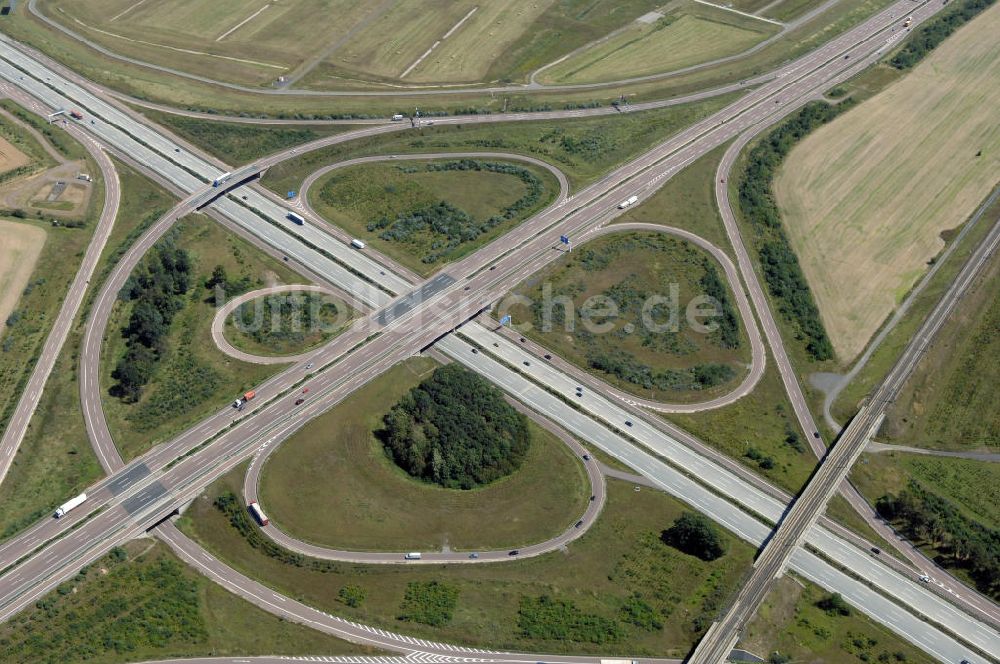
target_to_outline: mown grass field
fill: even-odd
[[[789,233],[819,305],[826,326],[841,361],[852,359],[925,269],[926,262],[942,249],[941,232],[957,227],[996,183],[996,174],[1000,168],[1000,128],[988,110],[1000,104],[1000,72],[992,65],[1000,56],[1000,41],[986,37],[1000,29],[1000,8],[993,7],[954,35],[902,80],[806,138],[792,151],[774,185]]]
[[[328,341],[341,332],[356,316],[356,312],[341,299],[331,295],[307,292],[288,292],[263,296],[246,302],[235,310],[226,320],[223,332],[227,340],[235,347],[245,352],[261,356],[292,355],[304,352]]]
[[[1000,261],[994,256],[970,292],[961,300],[897,398],[889,409],[880,433],[886,442],[939,449],[984,450],[995,452],[1000,450],[1000,410],[996,406],[996,393],[1000,383],[1000,363],[983,359],[1000,357],[1000,274]],[[992,224],[993,218],[983,218],[984,225]]]
[[[790,658],[782,661],[840,664],[870,662],[908,662],[914,664],[929,664],[935,660],[902,638],[853,609],[849,616],[830,615],[815,604],[829,594],[819,587],[792,575],[785,575],[774,587],[743,634],[738,646],[767,658],[776,652]]]
[[[778,31],[778,26],[766,22],[701,5],[693,5],[669,14],[652,23],[636,22],[607,40],[572,56],[543,72],[539,78],[542,82],[564,84],[603,82],[670,71],[734,54],[743,51]]]
[[[512,289],[512,306],[500,305],[525,334],[563,358],[589,370],[620,388],[643,397],[673,402],[705,399],[724,392],[745,375],[750,350],[741,323],[737,321],[729,339],[718,332],[707,334],[699,332],[687,321],[686,308],[692,299],[707,292],[703,282],[710,269],[724,281],[720,267],[700,248],[667,235],[642,231],[617,234],[591,241],[562,257],[553,264]],[[727,367],[727,376],[691,385],[667,387],[659,381],[646,382],[603,366],[602,358],[620,356],[653,372],[688,372],[711,366]],[[678,309],[675,326],[666,311],[648,309],[650,327],[641,313],[653,297],[671,299],[676,288]],[[592,298],[604,296],[615,303],[617,314],[596,313],[606,305],[600,303],[589,318],[584,305]],[[736,307],[731,292],[725,287],[730,308]]]
[[[0,660],[42,664],[73,664],[77,663],[116,664],[156,658],[276,654],[291,655],[376,654],[374,649],[355,645],[273,616],[241,599],[187,567],[163,544],[149,538],[132,541],[91,565],[40,599],[37,603],[0,627]]]
[[[42,226],[14,220],[0,220],[0,337],[2,337],[8,317],[18,302],[46,242],[47,234]]]
[[[55,507],[100,477],[101,469],[87,439],[79,397],[78,352],[91,303],[110,269],[145,226],[153,222],[172,205],[173,199],[162,190],[120,162],[116,162],[123,194],[118,216],[80,311],[46,384],[30,426],[6,479],[0,486],[0,501],[5,507],[0,513],[0,538],[6,538],[52,512]],[[17,356],[0,353],[0,362],[22,365]]]
[[[686,509],[683,504],[661,493],[645,489],[635,493],[632,485],[613,480],[608,482],[609,500],[598,522],[581,538],[562,551],[531,559],[491,565],[419,566],[364,566],[335,564],[325,572],[285,564],[253,548],[211,502],[226,491],[239,491],[243,476],[240,468],[214,485],[193,503],[181,527],[237,568],[317,607],[352,619],[417,636],[482,647],[511,648],[530,651],[683,656],[702,632],[692,629],[697,617],[702,630],[737,586],[737,582],[751,565],[752,548],[723,533],[730,552],[709,564],[662,544],[657,537]],[[617,639],[594,634],[596,642],[586,640],[527,638],[519,626],[519,605],[522,599],[543,596],[574,603],[573,615],[620,626]],[[458,590],[453,618],[438,628],[396,619],[408,582],[438,581]],[[663,617],[663,628],[643,629],[620,620],[622,606],[637,592]],[[350,607],[337,597],[344,585],[358,585],[367,595],[360,607]]]
[[[108,425],[123,457],[131,459],[229,402],[234,397],[279,370],[280,366],[248,364],[223,355],[211,340],[211,321],[215,311],[213,291],[204,286],[216,265],[222,265],[232,280],[243,279],[253,287],[273,283],[302,283],[306,281],[282,264],[206,217],[195,214],[182,220],[176,225],[177,246],[189,251],[193,263],[192,282],[184,308],[176,314],[166,340],[167,352],[158,363],[155,374],[137,403],[125,403],[107,393],[114,383],[111,372],[126,347],[120,331],[130,315],[131,306],[121,302],[115,304],[102,350],[101,386]]]
[[[515,173],[491,172],[487,170],[457,170],[427,171],[428,167],[446,166],[455,160],[424,162],[405,161],[399,164],[366,164],[332,172],[315,183],[309,190],[310,205],[325,219],[420,274],[429,275],[445,264],[452,262],[505,233],[549,204],[559,192],[559,184],[554,176],[544,169],[520,162],[478,159],[473,162],[483,167],[497,164],[531,174],[541,186],[541,191],[532,193],[527,182]],[[444,202],[467,213],[471,219],[466,227],[485,222],[529,195],[536,199],[509,219],[505,220],[472,239],[464,239],[454,248],[442,248],[440,243],[447,242],[446,234],[425,229],[412,233],[407,239],[386,236],[398,227],[398,219]],[[371,225],[383,219],[396,223],[387,228],[378,228]]]
[[[361,550],[440,550],[444,545],[460,551],[521,546],[551,538],[573,524],[585,510],[591,490],[581,463],[563,442],[532,424],[532,446],[521,468],[510,476],[473,491],[446,489],[408,477],[385,453],[374,432],[382,427],[382,416],[409,390],[429,375],[438,364],[427,358],[413,358],[399,365],[367,384],[338,406],[308,424],[275,452],[263,468],[260,496],[270,518],[278,527],[304,540],[338,548]]]

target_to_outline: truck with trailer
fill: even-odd
[[[254,501],[249,504],[249,508],[252,514],[259,524],[261,526],[267,526],[270,522],[262,510],[258,502]]]
[[[638,196],[634,195],[618,204],[618,209],[624,209],[634,204],[638,201]]]
[[[229,180],[231,176],[231,172],[225,172],[216,177],[213,181],[212,186],[217,187]]]
[[[75,109],[74,109],[69,112],[71,117],[77,120],[82,120],[83,116],[81,112]]]
[[[305,219],[300,215],[294,212],[289,212],[285,215],[288,219],[299,225],[304,225]]]
[[[54,513],[54,518],[58,519],[66,515],[67,513],[83,504],[87,498],[86,492],[81,494],[71,499],[58,507]]]
[[[244,393],[242,397],[238,398],[233,402],[232,406],[238,410],[242,411],[244,408],[247,402],[251,401],[255,396],[255,390],[251,390]]]

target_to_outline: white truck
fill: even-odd
[[[226,182],[231,176],[231,172],[226,172],[221,174],[213,180],[212,186],[217,187]]]
[[[360,249],[364,249],[366,245],[365,244],[362,240],[355,238],[356,239],[352,239],[351,244],[354,248]]]
[[[395,114],[391,117],[392,121],[402,121],[405,117],[401,114]]]
[[[618,204],[618,209],[624,209],[634,204],[638,201],[638,196],[634,195]]]
[[[58,519],[64,516],[69,512],[82,504],[86,501],[87,497],[86,493],[82,493],[58,507],[54,513],[54,517]]]
[[[421,560],[421,552],[409,552],[404,555],[404,560]]]
[[[259,504],[256,501],[249,504],[249,508],[254,517],[258,522],[260,526],[267,526],[270,522],[262,510]]]

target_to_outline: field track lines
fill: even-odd
[[[783,27],[784,23],[771,19],[742,11],[726,6],[713,3],[706,0],[695,0],[697,3],[737,14],[743,16],[759,20]]]
[[[272,5],[269,2],[245,19],[241,21],[218,37],[214,41],[218,42],[224,39],[237,30],[258,16]]]
[[[135,9],[146,2],[148,0],[139,0],[134,3],[113,17],[111,18],[109,22],[113,22]]]
[[[445,33],[440,40],[436,40],[427,51],[416,60],[401,74],[399,78],[404,78],[438,47],[437,46],[455,32],[478,10],[478,6],[472,8],[469,12]]]

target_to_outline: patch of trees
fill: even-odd
[[[656,371],[641,363],[630,353],[618,349],[606,353],[594,350],[587,357],[589,366],[624,381],[647,389],[672,390],[705,390],[729,381],[735,376],[735,371],[728,365],[717,363],[703,363],[687,369],[676,370],[672,369]]]
[[[783,316],[797,328],[797,337],[805,341],[807,352],[815,359],[821,361],[833,358],[833,349],[824,327],[807,281],[796,256],[782,227],[780,214],[771,189],[772,180],[782,161],[797,141],[817,127],[828,122],[853,105],[853,100],[849,98],[835,106],[819,102],[810,103],[775,129],[750,151],[745,169],[739,181],[739,203],[743,215],[753,228],[755,245],[767,285]]]
[[[617,642],[623,638],[624,632],[620,624],[615,620],[582,611],[572,601],[558,600],[548,595],[543,595],[536,597],[521,597],[518,614],[518,625],[522,636],[530,639],[556,641],[568,641],[586,643],[601,644]]]
[[[528,187],[525,195],[502,209],[500,213],[481,221],[475,219],[465,211],[443,200],[431,205],[397,215],[394,220],[384,216],[366,225],[369,232],[382,231],[378,237],[388,241],[401,242],[413,242],[420,233],[428,233],[433,239],[430,252],[421,257],[423,263],[433,263],[461,245],[472,241],[537,204],[544,192],[543,182],[529,170],[513,164],[462,159],[443,163],[426,164],[425,171],[482,171],[516,176]]]
[[[216,298],[215,306],[221,306],[226,300],[246,292],[258,284],[257,281],[248,276],[243,276],[237,279],[230,278],[224,266],[220,265],[215,266],[211,275],[204,283],[204,287],[208,290],[219,293],[220,297]]]
[[[706,561],[716,560],[726,553],[725,543],[715,524],[705,516],[699,513],[685,512],[675,522],[671,527],[660,534],[663,542],[683,552]]]
[[[902,48],[890,61],[891,66],[899,70],[909,69],[916,65],[920,60],[960,27],[975,17],[993,4],[995,0],[965,0],[954,2],[951,8],[933,18],[918,28],[915,34],[910,37]]]
[[[279,352],[294,349],[309,339],[323,336],[324,332],[331,330],[340,312],[336,304],[314,292],[275,294],[241,304],[234,313],[234,321],[238,330],[258,343]]]
[[[816,606],[831,616],[851,616],[852,610],[850,606],[839,593],[832,593],[825,596],[816,602]]]
[[[407,586],[397,619],[404,621],[417,622],[435,627],[440,627],[451,621],[459,592],[457,588],[437,581],[428,582],[409,582]]]
[[[887,494],[878,499],[875,506],[881,516],[898,526],[907,537],[927,543],[938,553],[938,562],[948,567],[965,569],[979,590],[996,600],[1000,600],[1000,530],[987,527],[966,517],[957,506],[945,498],[927,491],[916,482],[912,481],[897,495]]]
[[[530,433],[526,417],[519,413],[504,400],[502,393],[480,376],[454,363],[437,369],[431,376],[409,392],[383,417],[384,429],[378,433],[390,457],[410,475],[448,488],[469,489],[486,484],[509,474],[519,468],[530,446]]]
[[[718,328],[715,334],[720,345],[725,348],[732,349],[738,348],[740,344],[740,337],[738,319],[729,296],[728,290],[719,275],[715,266],[706,258],[703,262],[705,273],[701,279],[700,283],[706,294],[714,299],[719,305],[720,315],[716,320]]]
[[[137,402],[143,388],[151,378],[157,362],[166,350],[165,340],[174,316],[184,305],[184,296],[190,288],[191,262],[186,250],[174,246],[172,237],[167,237],[156,245],[128,279],[119,293],[119,299],[133,303],[128,323],[122,328],[122,335],[126,340],[126,353],[118,362],[111,376],[118,382],[112,388],[112,393],[127,402]]]

